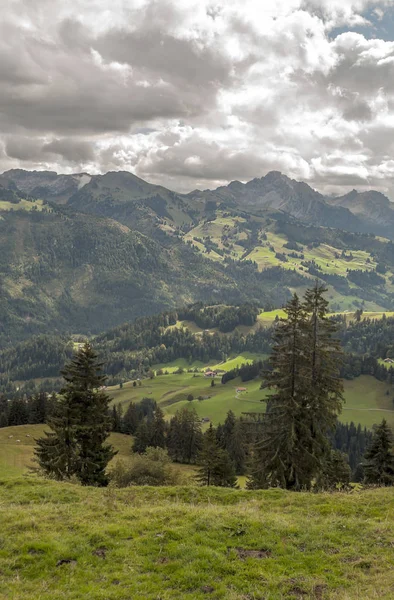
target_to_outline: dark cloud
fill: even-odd
[[[56,154],[71,162],[81,163],[85,163],[94,161],[95,155],[94,149],[90,143],[85,141],[80,141],[72,139],[56,139],[42,146],[42,151]]]

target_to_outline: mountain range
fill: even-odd
[[[195,191],[188,194],[180,194],[147,182],[128,172],[110,172],[104,175],[89,175],[85,173],[62,175],[47,171],[27,171],[16,169],[5,172],[0,178],[0,186],[16,186],[21,192],[59,204],[66,204],[78,210],[134,223],[141,221],[140,227],[144,229],[144,222],[151,217],[165,217],[174,222],[190,222],[203,211],[207,204],[223,205],[255,213],[270,209],[286,213],[306,224],[337,228],[353,232],[370,233],[394,239],[394,205],[386,196],[373,190],[360,193],[355,190],[343,196],[337,197],[324,196],[304,182],[298,182],[277,171],[269,172],[266,176],[243,183],[236,181],[215,190]]]
[[[0,176],[0,345],[7,345],[36,333],[97,333],[131,319],[196,301],[235,303],[251,302],[262,307],[278,307],[295,291],[301,291],[317,276],[328,284],[331,303],[339,311],[361,306],[373,310],[388,310],[394,307],[394,220],[394,210],[388,198],[375,191],[359,193],[355,191],[342,197],[328,197],[278,172],[273,172],[244,184],[236,181],[217,189],[180,194],[145,181],[128,172],[113,172],[93,176],[86,173],[59,175],[53,172],[13,169]]]

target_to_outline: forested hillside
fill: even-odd
[[[58,176],[54,173],[15,170],[4,174],[0,180],[0,346],[6,346],[38,334],[97,334],[140,316],[149,315],[195,303],[239,305],[249,303],[267,310],[281,307],[295,290],[300,294],[317,278],[327,283],[331,311],[361,310],[386,311],[394,308],[394,244],[370,233],[345,232],[346,220],[318,220],[314,211],[318,205],[328,215],[351,209],[331,206],[318,192],[275,173],[244,186],[232,184],[223,190],[182,195],[148,183],[129,173],[112,173],[92,177],[86,174]],[[231,331],[234,324],[230,311],[217,325],[219,331]],[[206,314],[203,320],[194,315],[195,322],[205,329],[210,327],[211,320]]]

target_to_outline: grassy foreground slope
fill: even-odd
[[[253,492],[207,488],[131,488],[123,490],[88,488],[46,481],[33,477],[0,477],[0,559],[1,563],[0,598],[10,600],[80,600],[129,600],[224,599],[229,600],[330,599],[343,600],[392,599],[394,586],[393,553],[394,525],[394,493],[392,489],[382,489],[351,494],[297,494],[276,490]]]

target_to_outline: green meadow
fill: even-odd
[[[231,358],[225,363],[203,365],[198,362],[190,364],[185,360],[179,359],[168,365],[156,365],[156,373],[160,369],[168,373],[137,382],[135,387],[132,381],[125,383],[122,388],[115,386],[107,389],[115,403],[121,403],[125,410],[131,401],[138,402],[144,397],[152,397],[161,407],[168,419],[182,406],[192,406],[201,418],[207,418],[215,424],[223,423],[230,409],[239,417],[244,413],[257,412],[265,412],[267,391],[260,389],[261,380],[258,379],[243,383],[240,377],[221,385],[221,374],[214,379],[215,385],[211,386],[211,379],[204,376],[204,371],[208,368],[228,371],[242,364],[266,357],[249,353]],[[345,403],[340,419],[344,423],[353,421],[369,428],[384,418],[394,427],[394,401],[393,390],[387,383],[381,382],[371,376],[362,376],[350,381],[344,381]],[[188,369],[198,369],[197,373],[188,371]],[[176,373],[180,368],[185,370],[180,374]],[[238,388],[246,388],[239,392]],[[193,400],[187,399],[193,396]]]
[[[394,494],[391,488],[327,494],[297,493],[275,490],[255,492],[191,486],[167,488],[136,487],[123,489],[81,487],[75,484],[52,482],[24,472],[5,473],[0,467],[0,596],[1,600],[135,600],[211,599],[216,600],[281,600],[285,599],[342,600],[392,599],[394,586],[393,551],[394,527]]]

